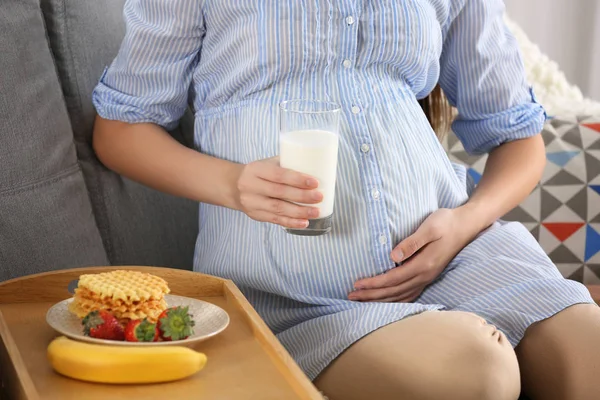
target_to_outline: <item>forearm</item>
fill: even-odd
[[[541,178],[546,162],[544,142],[540,134],[530,138],[505,143],[494,150],[490,153],[482,178],[470,199],[463,208],[469,214],[469,219],[475,222],[479,230],[484,229],[518,205],[530,194]]]
[[[208,156],[181,145],[159,126],[152,124],[130,124],[102,119],[98,116],[94,129],[93,144],[95,152],[102,163],[112,170],[131,179],[158,190],[197,201],[237,209],[236,182],[240,172],[241,165]]]

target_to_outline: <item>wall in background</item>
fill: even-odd
[[[584,95],[600,101],[600,0],[505,0],[509,16],[522,27],[532,41],[537,44],[548,57],[557,62],[571,83],[580,87]]]

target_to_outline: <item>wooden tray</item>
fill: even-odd
[[[97,273],[118,267],[99,267],[68,270],[40,274],[0,283],[0,375],[4,387],[0,394],[0,399],[112,400],[153,399],[203,399],[218,400],[253,399],[268,400],[319,399],[323,398],[267,327],[234,284],[230,281],[187,271],[149,267],[120,267],[148,272],[162,277],[168,281],[173,294],[201,299],[220,306],[228,312],[231,318],[230,326],[216,337],[196,345],[194,349],[204,352],[208,358],[208,365],[192,378],[172,383],[147,385],[107,385],[86,383],[66,378],[55,373],[46,360],[46,347],[57,334],[45,323],[45,314],[52,304],[70,297],[67,288],[68,283],[83,273]]]

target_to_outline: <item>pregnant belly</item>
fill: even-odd
[[[238,286],[271,293],[306,303],[323,305],[331,304],[331,300],[346,300],[356,280],[364,277],[377,275],[389,269],[391,265],[377,265],[372,256],[372,242],[368,239],[367,218],[359,214],[347,221],[342,214],[333,216],[334,229],[328,234],[316,237],[308,237],[289,234],[280,226],[254,221],[242,213],[220,207],[202,204],[200,214],[200,230],[197,240],[194,265],[196,271],[233,280]]]
[[[270,226],[268,230],[268,237],[266,249],[272,266],[278,277],[285,286],[285,291],[282,295],[306,302],[327,303],[327,299],[347,299],[347,295],[352,291],[356,280],[382,273],[394,266],[391,261],[383,265],[378,264],[373,255],[373,243],[370,237],[367,219],[357,215],[353,220],[346,220],[334,212],[332,232],[324,236],[310,237],[291,235],[278,227]]]

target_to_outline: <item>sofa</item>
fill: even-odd
[[[197,208],[194,203],[159,193],[123,178],[105,168],[95,156],[90,143],[95,112],[89,98],[98,78],[117,52],[124,30],[121,12],[125,0],[3,0],[0,15],[0,177],[0,281],[32,273],[90,265],[147,265],[191,269],[197,228]],[[543,133],[549,160],[543,180],[527,200],[504,218],[525,223],[566,277],[591,284],[600,283],[600,118],[578,116],[568,117],[555,116],[550,118]],[[469,156],[454,135],[449,134],[443,142],[452,160],[468,165],[470,175],[477,181],[483,171],[485,156]],[[187,113],[172,135],[185,145],[192,146],[192,113]]]
[[[105,168],[96,158],[90,145],[95,112],[89,98],[98,78],[117,52],[124,30],[121,12],[124,0],[96,0],[92,2],[69,0],[3,0],[0,18],[0,143],[0,281],[23,275],[57,269],[91,265],[161,265],[190,270],[197,228],[197,208],[194,203],[159,193],[123,178]],[[577,116],[555,116],[550,118],[543,133],[548,153],[548,162],[542,182],[524,202],[504,218],[525,223],[566,277],[590,284],[600,283],[600,118]],[[471,176],[477,181],[483,171],[486,156],[469,156],[454,135],[450,134],[443,141],[452,160],[467,165]],[[188,146],[192,146],[192,115],[188,112],[172,135]]]

